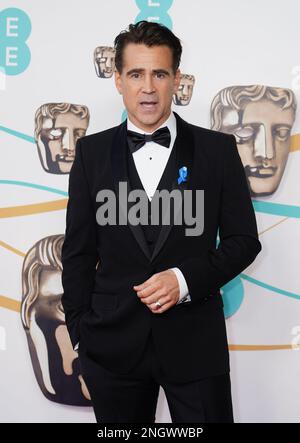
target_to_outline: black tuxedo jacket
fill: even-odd
[[[77,142],[75,159],[69,175],[69,197],[67,209],[65,238],[62,249],[62,280],[64,292],[62,302],[66,317],[66,323],[73,346],[78,342],[90,359],[113,371],[124,373],[130,371],[140,357],[151,329],[162,368],[170,379],[185,381],[229,372],[229,358],[225,323],[220,288],[244,270],[255,258],[262,248],[258,238],[256,220],[243,167],[238,153],[234,136],[202,128],[188,123],[175,113],[177,124],[177,135],[173,149],[176,149],[176,165],[172,189],[204,190],[204,230],[201,236],[185,236],[186,225],[163,225],[151,255],[141,225],[97,225],[96,212],[100,204],[96,200],[96,193],[102,189],[110,189],[118,195],[119,182],[127,182],[130,191],[127,169],[127,156],[126,122],[104,131],[83,137]],[[178,304],[161,314],[154,314],[139,299],[132,286],[142,283],[152,275],[172,267],[178,267],[182,272],[188,285],[191,301]],[[177,185],[178,171],[183,165],[188,168],[187,181]],[[220,242],[217,247],[216,239],[219,233]]]

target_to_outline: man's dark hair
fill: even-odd
[[[114,40],[114,46],[116,51],[115,56],[115,62],[116,68],[121,74],[123,66],[123,52],[126,45],[130,43],[139,44],[143,44],[149,47],[154,46],[160,46],[164,45],[169,47],[172,52],[173,60],[172,67],[174,74],[178,68],[180,63],[182,48],[180,40],[165,26],[161,24],[144,20],[142,20],[134,24],[130,24],[127,30],[122,31]]]

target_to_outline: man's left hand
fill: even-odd
[[[179,284],[177,278],[175,274],[172,270],[165,270],[167,271],[160,272],[153,275],[147,280],[141,284],[133,287],[141,301],[146,304],[149,309],[154,313],[160,313],[164,312],[176,304],[179,299],[180,291]],[[158,300],[162,306],[161,307],[155,304]]]

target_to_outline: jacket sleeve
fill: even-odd
[[[208,250],[196,257],[192,257],[177,265],[186,279],[192,302],[206,298],[208,295],[218,293],[219,289],[239,274],[254,261],[261,248],[261,244],[258,239],[257,225],[244,168],[237,149],[235,137],[227,135],[224,145],[223,168],[223,176],[221,202],[219,213],[219,233],[220,241],[218,247]]]
[[[70,171],[68,192],[69,196],[67,207],[65,236],[62,248],[62,281],[63,289],[62,304],[64,309],[66,320],[66,325],[68,329],[73,347],[79,340],[79,321],[83,314],[89,309],[91,293],[93,290],[96,267],[98,259],[96,237],[96,220],[82,158],[81,143],[79,139],[76,144],[74,161]]]

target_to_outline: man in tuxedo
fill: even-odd
[[[97,421],[102,422],[154,422],[160,385],[164,390],[173,422],[233,422],[228,345],[220,288],[246,268],[260,251],[256,222],[245,174],[237,149],[234,136],[189,124],[171,109],[172,96],[177,91],[180,80],[179,66],[182,48],[180,41],[169,29],[160,24],[141,21],[122,32],[115,38],[116,62],[115,81],[117,89],[122,96],[128,117],[122,124],[104,131],[83,137],[77,142],[75,159],[70,174],[65,239],[62,250],[62,280],[64,291],[62,299],[69,334],[74,348],[79,342],[79,357],[82,373],[90,393]],[[186,222],[178,224],[173,217],[168,225],[161,218],[158,224],[151,223],[151,202],[155,193],[162,190],[184,194],[186,190],[193,193],[192,203],[197,204],[197,190],[204,191],[204,228],[201,235],[186,235]],[[132,223],[125,217],[132,208],[132,200],[125,204],[119,183],[126,184],[128,192],[142,190],[147,195],[148,223]],[[117,223],[99,223],[99,193],[104,189],[117,197]],[[174,205],[162,205],[163,216]],[[179,212],[186,206],[182,201]]]

